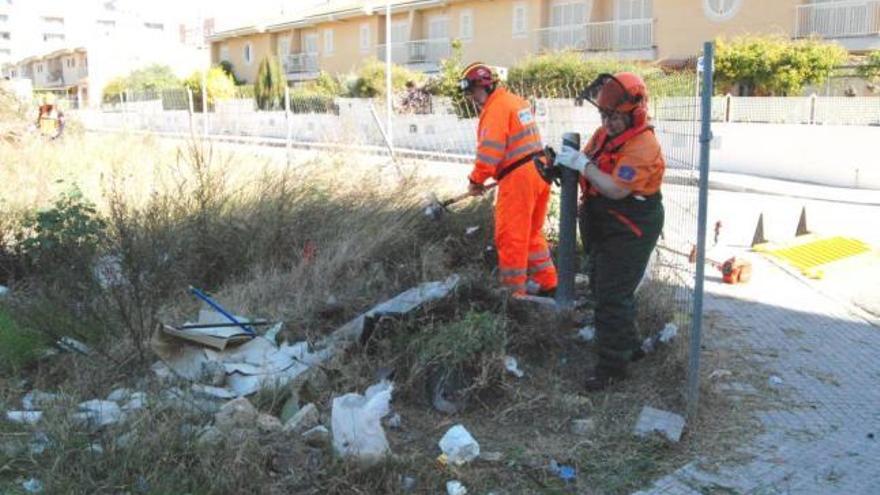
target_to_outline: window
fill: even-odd
[[[222,45],[221,44],[219,56],[220,60],[221,61],[229,61],[230,59],[229,50],[229,46],[226,44]]]
[[[244,45],[243,50],[243,58],[246,65],[251,65],[253,61],[253,45],[249,42]]]
[[[647,19],[652,17],[652,11],[651,0],[618,0],[615,19],[620,20],[624,20]]]
[[[428,20],[428,39],[449,39],[449,25],[448,18],[444,17],[433,17]]]
[[[44,33],[43,38],[43,40],[47,42],[50,41],[56,40],[57,41],[63,41],[65,40],[65,36],[64,34],[54,33]]]
[[[36,72],[38,73],[42,73],[43,71],[43,64],[38,64],[36,67]]]
[[[558,0],[551,5],[550,20],[550,26],[554,27],[565,26],[578,26],[586,24],[589,19],[589,15],[592,7],[591,2],[566,0]]]
[[[329,55],[334,52],[334,34],[333,29],[326,29],[324,32],[324,50],[325,54]]]
[[[409,27],[408,23],[404,22],[400,22],[396,23],[392,23],[391,30],[391,43],[402,43],[407,41],[409,34]]]
[[[523,37],[527,35],[527,27],[526,4],[522,2],[513,3],[512,33],[514,37]]]
[[[156,23],[146,22],[148,23],[144,23],[145,28],[152,30],[160,31],[164,31],[164,24],[160,23]]]
[[[706,16],[710,19],[716,21],[725,21],[734,17],[739,10],[742,4],[742,0],[703,0],[703,6]]]
[[[11,38],[11,34],[8,32],[0,32],[0,39],[5,40],[10,40]]]
[[[279,56],[284,57],[290,54],[291,41],[289,36],[284,36],[277,39],[277,50]]]
[[[65,64],[67,68],[75,68],[76,64],[75,59],[71,58],[69,58],[65,60]]]
[[[461,12],[460,15],[459,37],[463,40],[471,40],[473,37],[473,14],[472,10],[468,9]]]
[[[367,52],[370,50],[371,40],[371,35],[370,28],[369,24],[361,24],[360,29],[360,34],[359,38],[360,42],[360,48],[361,52]]]

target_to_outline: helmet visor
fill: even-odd
[[[610,113],[624,110],[626,105],[632,103],[632,98],[626,90],[622,83],[611,74],[601,74],[582,92],[581,97],[595,106],[603,113]]]

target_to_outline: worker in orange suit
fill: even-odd
[[[628,363],[644,355],[637,338],[635,323],[635,291],[643,276],[664,224],[664,211],[660,189],[665,169],[665,160],[659,143],[648,120],[648,90],[642,78],[632,73],[621,73],[614,75],[602,74],[584,91],[584,97],[598,108],[603,124],[593,135],[582,151],[567,146],[557,155],[556,164],[576,170],[582,175],[583,198],[579,218],[582,240],[587,251],[591,290],[596,301],[595,318],[598,363],[592,375],[587,377],[586,388],[591,391],[604,389],[610,384],[626,377]]]
[[[498,77],[491,68],[481,63],[473,63],[463,70],[460,80],[460,89],[480,110],[475,164],[469,176],[469,192],[476,197],[485,191],[485,182],[491,177],[499,184],[495,213],[495,243],[498,254],[501,283],[516,296],[526,296],[529,287],[540,296],[553,296],[557,285],[557,275],[543,231],[550,195],[550,186],[539,173],[535,163],[536,159],[543,163],[544,157],[542,143],[532,110],[528,102],[499,85]]]

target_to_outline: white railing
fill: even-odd
[[[880,35],[880,0],[855,0],[797,6],[795,37],[808,37],[812,35],[818,35],[828,38],[836,38]]]
[[[539,49],[546,51],[577,50],[582,51],[616,51],[641,50],[653,48],[654,44],[653,35],[653,19],[634,19],[630,20],[597,22],[583,24],[559,26],[553,26],[537,30],[538,36]]]
[[[286,74],[307,73],[317,72],[319,68],[317,53],[295,53],[284,56],[281,56],[281,60],[283,68]]]
[[[442,60],[449,57],[451,53],[451,41],[447,38],[441,38],[437,39],[432,39],[418,40],[406,42],[391,43],[391,58],[393,63],[401,65],[438,64]],[[386,44],[377,45],[377,55],[380,61],[385,61],[386,49]]]

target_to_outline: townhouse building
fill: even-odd
[[[353,70],[369,58],[385,59],[385,45],[390,42],[392,62],[426,72],[438,71],[440,61],[451,53],[452,40],[461,40],[465,61],[478,60],[497,66],[509,66],[531,54],[567,50],[578,51],[586,57],[614,57],[633,60],[673,62],[692,58],[701,50],[702,42],[721,36],[748,34],[778,34],[792,38],[819,37],[836,41],[856,54],[880,48],[880,0],[590,0],[391,0],[390,38],[386,39],[385,1],[368,0],[337,0],[289,16],[218,32],[210,37],[212,63],[229,62],[239,79],[253,83],[260,60],[278,56],[290,82],[314,79],[320,70],[340,74]]]

